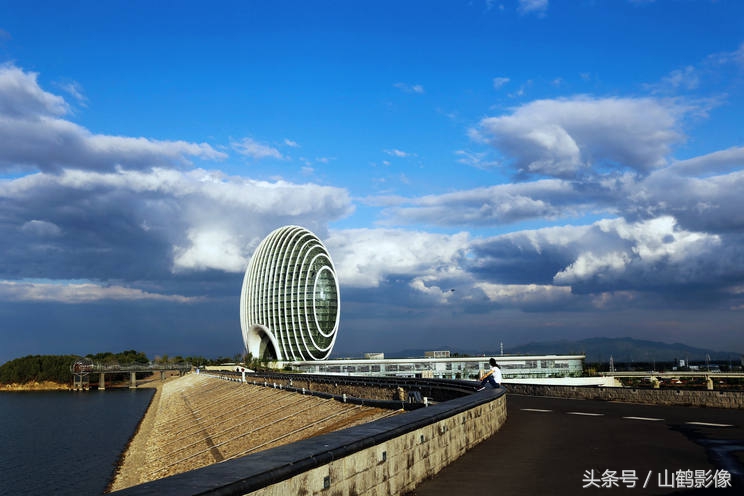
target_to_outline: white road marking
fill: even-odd
[[[524,408],[520,409],[523,411],[537,412],[544,413],[552,412],[552,410],[542,409]]]
[[[602,413],[579,412],[566,412],[566,414],[572,415],[591,416],[604,416],[604,414]]]
[[[621,417],[624,419],[636,420],[647,421],[662,421],[665,419],[659,418],[652,418],[642,417],[629,416],[625,417]]]
[[[733,425],[731,424],[720,424],[716,423],[698,422],[686,422],[686,424],[693,425],[705,426],[710,427],[733,427]]]

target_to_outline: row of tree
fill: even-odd
[[[48,381],[60,383],[68,383],[71,378],[70,366],[81,357],[72,355],[30,355],[9,361],[0,366],[0,384],[24,384],[30,382],[39,382]],[[117,364],[121,365],[142,364],[147,364],[151,362],[150,358],[143,352],[132,350],[126,350],[119,353],[106,352],[86,355],[87,359],[107,365]],[[243,358],[242,354],[237,354],[231,357],[206,358],[202,356],[172,356],[164,355],[155,357],[152,362],[157,363],[188,363],[198,367],[231,363],[241,362]],[[252,365],[258,366],[258,362]]]
[[[23,384],[36,381],[39,382],[48,381],[60,383],[66,383],[70,381],[71,376],[70,367],[73,362],[79,358],[72,355],[33,355],[12,360],[0,366],[0,383],[9,384]]]

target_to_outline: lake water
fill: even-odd
[[[101,495],[112,479],[119,458],[143,416],[154,393],[153,389],[131,390],[112,389],[104,391],[73,392],[69,391],[0,393],[0,495]]]

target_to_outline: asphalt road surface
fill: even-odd
[[[412,494],[419,496],[500,495],[645,494],[733,494],[744,495],[744,412],[738,410],[640,405],[608,402],[511,395],[507,397],[508,421],[497,434],[474,448],[431,479],[421,484]]]

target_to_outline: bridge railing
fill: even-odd
[[[138,372],[161,371],[171,370],[186,371],[191,370],[192,366],[190,363],[166,364],[160,364],[156,363],[150,364],[113,364],[93,363],[90,368],[90,372]]]

